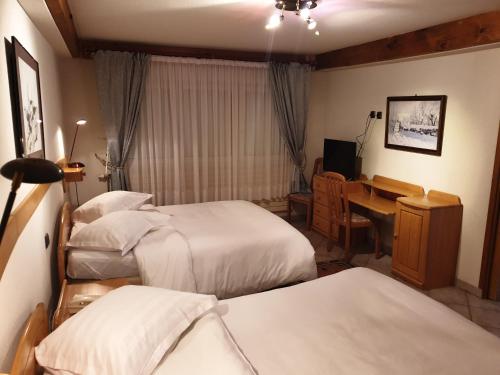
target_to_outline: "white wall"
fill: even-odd
[[[377,174],[421,185],[427,190],[435,189],[460,195],[464,208],[463,224],[457,277],[474,286],[478,285],[494,157],[500,117],[500,48],[491,49],[402,62],[317,72],[313,73],[307,148],[309,172],[314,159],[322,154],[324,137],[351,140],[363,130],[365,118],[370,110],[384,111],[384,119],[377,122],[363,156],[363,172],[370,177]],[[448,95],[448,100],[442,152],[441,157],[384,149],[386,98],[390,96],[416,95]]]
[[[69,158],[70,152],[75,130],[75,123],[79,118],[84,118],[88,121],[87,125],[80,127],[73,155],[73,161],[84,162],[86,175],[83,181],[78,183],[78,192],[80,204],[108,190],[106,183],[98,181],[98,176],[104,174],[104,168],[95,157],[94,152],[104,158],[106,151],[106,141],[102,116],[99,107],[95,69],[93,60],[87,59],[75,59],[68,58],[60,60],[60,68],[62,84],[63,98],[65,134],[68,134],[65,140]],[[75,186],[71,183],[71,200],[75,204]]]
[[[49,303],[52,294],[50,266],[52,252],[44,249],[44,234],[49,233],[52,241],[58,211],[63,199],[61,184],[53,184],[49,190],[16,245],[0,282],[0,366],[0,371],[9,371],[11,362],[20,333],[29,314],[39,302]],[[51,47],[34,26],[16,0],[0,0],[0,7],[0,76],[0,165],[16,157],[15,150],[4,39],[10,40],[14,35],[39,63],[42,95],[42,103],[45,132],[46,158],[55,161],[64,157],[64,142],[61,128],[62,120],[60,85],[56,56]],[[11,182],[0,176],[0,210],[3,210]],[[16,202],[19,203],[33,187],[25,184],[20,188]]]

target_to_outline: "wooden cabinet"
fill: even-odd
[[[459,197],[449,194],[431,190],[426,197],[401,197],[397,199],[393,246],[392,273],[424,289],[437,288],[454,285],[455,279],[457,260],[460,238],[463,208]]]
[[[313,179],[313,212],[312,229],[326,236],[330,235],[329,234],[329,230],[331,221],[329,213],[328,204],[328,198],[327,191],[328,183],[326,179],[320,175],[316,175]]]

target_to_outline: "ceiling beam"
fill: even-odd
[[[189,57],[194,58],[221,59],[260,62],[274,61],[281,62],[297,62],[311,64],[315,63],[315,55],[305,55],[286,53],[273,53],[246,51],[203,48],[184,47],[157,45],[139,43],[98,40],[80,40],[82,56],[88,58],[95,52],[99,50],[125,51],[132,52],[141,52],[159,56]]]
[[[317,70],[364,64],[418,56],[478,46],[500,42],[500,11],[495,11],[439,25],[359,45],[336,50],[316,55],[316,66]]]
[[[44,0],[62,36],[68,49],[73,57],[80,57],[80,43],[73,20],[73,19],[67,0]]]

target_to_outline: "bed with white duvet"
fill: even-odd
[[[139,208],[101,213],[87,223],[78,222],[68,244],[69,251],[67,272],[70,277],[77,279],[101,279],[113,277],[129,277],[136,270],[145,285],[184,291],[215,295],[219,298],[228,298],[258,292],[294,282],[311,280],[317,277],[317,272],[313,249],[307,238],[281,218],[252,203],[244,201],[221,201],[204,203],[155,207],[148,204]],[[73,215],[78,221],[83,215]],[[124,267],[119,266],[122,256]],[[116,250],[122,255],[117,257]],[[135,259],[130,259],[132,253]]]
[[[140,286],[119,288],[93,303],[65,322],[36,347],[37,362],[51,373],[61,374],[65,371],[83,374],[232,374],[288,375],[321,374],[349,375],[370,374],[468,374],[494,375],[500,371],[500,339],[445,306],[402,284],[372,270],[358,268],[294,286],[218,302],[214,297]]]

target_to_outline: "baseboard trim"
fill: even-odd
[[[482,298],[482,290],[479,288],[459,279],[456,279],[456,283],[455,283],[457,287],[479,298]]]

